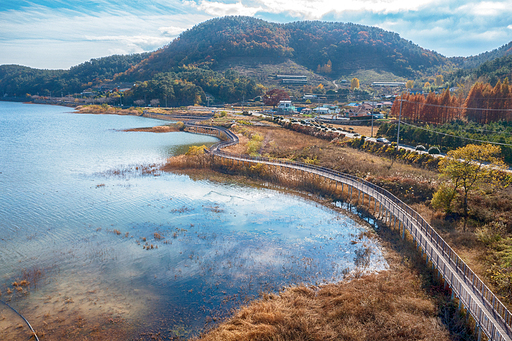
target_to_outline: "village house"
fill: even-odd
[[[330,114],[338,114],[340,111],[339,107],[334,105],[325,104],[320,107],[314,108],[313,111],[314,112],[317,114],[321,115]]]
[[[287,100],[284,100],[280,101],[277,107],[277,112],[283,114],[292,114],[296,112],[296,110],[295,106],[293,106],[291,101]]]

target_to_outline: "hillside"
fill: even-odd
[[[123,97],[123,103],[128,104],[143,100],[148,104],[152,100],[171,105],[186,105],[206,102],[206,97],[218,103],[232,102],[250,99],[262,94],[266,87],[282,86],[277,74],[307,75],[307,89],[300,85],[285,85],[293,96],[300,96],[305,91],[309,92],[321,84],[325,90],[334,90],[339,87],[333,82],[356,77],[366,84],[376,81],[405,81],[409,79],[428,79],[440,73],[454,85],[489,74],[489,80],[501,78],[510,68],[505,60],[487,61],[496,56],[503,56],[512,51],[512,42],[498,49],[468,58],[447,58],[433,51],[424,49],[394,33],[377,28],[349,23],[313,21],[303,21],[284,24],[273,23],[249,17],[232,16],[208,20],[184,32],[176,39],[155,52],[121,56],[117,55],[91,60],[66,70],[41,70],[15,65],[0,65],[0,94],[9,96],[72,94],[96,88],[110,90],[122,87],[126,88],[136,83],[132,91],[116,94],[116,98]],[[476,70],[460,70],[448,76],[445,71],[486,62],[481,68]],[[109,93],[98,93],[107,97]]]
[[[148,57],[151,53],[141,53],[143,54],[123,55],[113,55],[108,57],[93,59],[73,67],[68,70],[51,70],[37,69],[16,65],[0,65],[0,91],[11,96],[23,96],[28,93],[33,95],[37,94],[42,95],[58,94],[79,93],[93,85],[112,78],[117,74],[125,71]]]
[[[347,23],[311,21],[304,21],[285,24],[272,23],[249,17],[233,17],[233,16],[208,20],[184,32],[167,46],[155,52],[140,64],[123,75],[123,79],[138,80],[151,78],[154,74],[185,65],[192,65],[204,68],[219,69],[225,59],[262,58],[262,63],[280,63],[289,59],[297,64],[315,72],[333,77],[363,69],[375,69],[393,73],[399,76],[414,77],[451,64],[447,58],[435,52],[424,49],[413,43],[401,38],[398,34],[386,31],[379,28]]]
[[[482,53],[477,55],[464,58],[460,58],[457,64],[464,69],[468,69],[475,68],[487,62],[495,59],[504,57],[512,55],[512,41],[496,49]]]
[[[512,79],[512,55],[505,55],[505,56],[485,62],[477,67],[470,69],[459,69],[446,77],[444,78],[453,84],[453,85],[467,83],[472,84],[478,81],[489,83],[494,86],[500,79],[502,81],[506,78]]]

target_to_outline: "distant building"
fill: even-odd
[[[275,76],[277,77],[275,78],[280,79],[307,79],[307,76],[301,75],[283,75],[279,74]]]
[[[314,108],[313,111],[317,114],[321,115],[330,114],[337,114],[341,111],[340,110],[337,106],[325,104],[321,107]]]
[[[284,101],[280,101],[277,107],[277,112],[280,113],[287,114],[291,114],[296,112],[296,110],[295,106],[293,106],[291,101],[286,100]]]
[[[284,84],[307,84],[307,76],[301,75],[276,75],[276,78],[281,80],[281,83]]]
[[[301,110],[300,113],[304,115],[308,115],[312,114],[312,109],[308,108],[305,108]]]
[[[411,90],[410,88],[408,92],[411,94],[423,94],[423,88],[412,88]]]
[[[306,84],[308,83],[307,79],[282,79],[282,84]]]
[[[374,87],[402,87],[406,85],[406,82],[373,82],[372,85]]]

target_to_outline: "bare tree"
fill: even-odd
[[[134,104],[137,106],[142,107],[140,106],[145,106],[145,101],[141,99],[139,100],[134,101]]]

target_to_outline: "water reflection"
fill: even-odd
[[[100,330],[105,339],[126,339],[147,331],[161,332],[161,336],[191,335],[224,316],[233,308],[265,291],[276,291],[285,286],[303,282],[315,284],[340,280],[346,272],[354,268],[354,259],[366,249],[372,250],[367,266],[378,270],[386,267],[378,245],[360,235],[364,228],[349,218],[312,202],[268,189],[193,180],[186,175],[164,174],[156,169],[170,153],[183,152],[192,143],[214,143],[214,138],[183,133],[154,134],[148,133],[121,133],[118,129],[145,126],[154,121],[131,117],[80,115],[66,114],[62,108],[17,105],[8,110],[17,110],[18,120],[12,120],[10,114],[0,105],[0,123],[13,126],[0,135],[0,143],[6,147],[0,152],[3,162],[0,177],[0,190],[8,195],[0,197],[0,289],[4,299],[9,300],[29,318],[36,329],[46,330],[49,336],[65,338],[64,330],[72,330],[78,335],[100,339]],[[28,124],[35,120],[39,125],[36,141],[31,140],[33,133],[27,133],[21,147],[10,142],[8,133],[23,130],[18,125]],[[0,334],[13,336],[23,332],[17,329],[18,321],[0,318]],[[27,277],[32,284],[20,291],[12,287],[12,282]],[[7,314],[0,306],[0,314]]]

